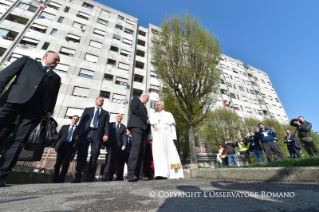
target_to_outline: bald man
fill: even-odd
[[[9,173],[11,172],[26,141],[30,133],[40,122],[43,116],[50,117],[53,113],[57,98],[61,82],[61,78],[53,70],[61,60],[58,54],[52,51],[47,51],[43,57],[42,61],[39,62],[26,56],[24,56],[17,60],[0,72],[0,95],[4,91],[8,83],[12,80],[14,76],[16,77],[10,86],[10,87],[1,97],[0,102],[4,103],[3,107],[0,108],[0,132],[9,125],[16,121],[18,116],[20,115],[17,124],[14,129],[12,136],[6,144],[5,150],[0,159],[0,187],[4,187],[6,185],[4,180]]]
[[[139,97],[133,97],[130,106],[130,119],[128,125],[128,129],[130,130],[132,137],[132,144],[128,162],[128,176],[127,180],[130,182],[134,182],[139,180],[148,180],[148,178],[144,177],[143,170],[143,164],[145,151],[146,139],[150,129],[149,126],[150,121],[149,120],[147,110],[145,106],[149,99],[149,94],[144,93]]]

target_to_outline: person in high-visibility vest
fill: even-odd
[[[220,157],[222,161],[223,166],[228,166],[228,157],[226,149],[221,145],[219,145],[219,151]]]
[[[245,140],[244,141],[242,137],[239,137],[239,139],[236,143],[236,146],[238,146],[240,155],[239,156],[239,162],[243,164],[241,165],[249,165],[251,162],[249,149],[249,145]]]

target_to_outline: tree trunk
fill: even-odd
[[[190,152],[190,156],[191,162],[190,166],[192,169],[197,168],[198,168],[197,161],[196,152],[195,143],[194,126],[191,124],[189,124],[188,127],[189,140]]]

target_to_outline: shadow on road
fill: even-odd
[[[22,201],[26,200],[40,198],[38,197],[27,197],[23,198],[13,199],[10,200],[0,201],[0,204],[3,203],[13,202],[18,201]]]

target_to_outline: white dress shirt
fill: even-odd
[[[94,124],[93,124],[96,111],[97,111],[97,108],[99,108],[99,114],[101,114],[102,108],[100,107],[96,107],[95,105],[94,109],[94,113],[90,124],[90,127],[94,128]],[[98,120],[97,122],[97,128],[98,126]]]
[[[42,67],[45,67],[43,66],[48,67],[47,70],[47,72],[51,70],[45,63],[41,60]]]

